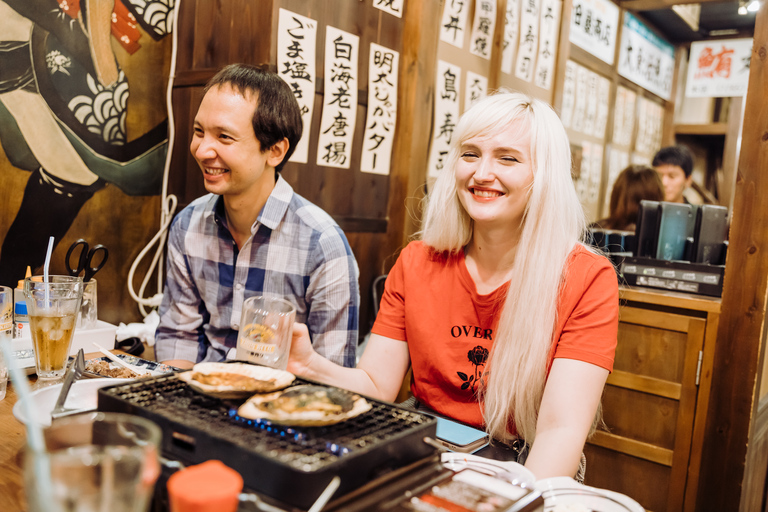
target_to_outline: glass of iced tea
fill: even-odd
[[[81,277],[63,276],[50,276],[46,283],[40,275],[24,279],[24,291],[28,310],[30,330],[34,348],[37,376],[43,379],[61,378],[65,372],[68,355],[80,308],[83,294],[83,282]]]

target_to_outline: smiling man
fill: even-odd
[[[209,81],[195,120],[190,150],[200,168],[208,195],[196,199],[175,218],[169,233],[167,277],[155,347],[157,359],[179,367],[190,367],[194,362],[224,360],[236,346],[243,300],[260,294],[287,299],[296,307],[296,321],[307,324],[315,350],[335,363],[353,367],[357,341],[359,297],[357,264],[343,232],[327,213],[295,193],[279,173],[301,139],[302,123],[299,107],[289,86],[275,74],[249,65],[236,64],[225,67]]]

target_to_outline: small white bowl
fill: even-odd
[[[64,406],[69,409],[95,410],[97,406],[98,388],[105,387],[131,381],[132,379],[100,378],[96,379],[85,379],[74,382],[69,392]],[[53,385],[39,389],[31,393],[33,402],[33,421],[45,428],[51,424],[51,412],[55,405],[61,390],[62,384]],[[20,399],[13,407],[12,411],[15,418],[23,424],[27,423],[26,409]]]

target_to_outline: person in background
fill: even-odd
[[[295,193],[279,173],[295,149],[302,132],[302,121],[298,104],[289,86],[275,74],[243,63],[226,66],[210,80],[194,121],[194,131],[190,149],[201,170],[208,195],[196,199],[175,218],[169,232],[167,276],[155,346],[157,360],[181,367],[191,367],[194,362],[223,360],[236,346],[243,301],[250,296],[263,295],[285,298],[296,307],[296,319],[307,324],[315,351],[335,363],[353,367],[357,340],[359,299],[358,268],[344,233],[328,214]]]
[[[664,190],[664,201],[676,203],[689,203],[684,196],[684,191],[692,184],[693,157],[690,151],[687,147],[680,145],[676,145],[662,148],[657,152],[652,161],[652,165],[660,176]]]
[[[654,169],[644,165],[630,165],[617,176],[611,192],[609,207],[609,216],[594,223],[591,227],[612,230],[634,231],[635,229],[640,202],[643,200],[664,201],[664,192],[662,182],[658,174]]]
[[[388,275],[379,313],[366,348],[356,369],[340,368],[315,353],[305,326],[295,323],[288,371],[384,400],[394,400],[409,366],[413,368],[411,386],[416,406],[485,430],[515,451],[517,462],[524,463],[539,479],[554,476],[574,476],[581,467],[583,444],[596,424],[602,390],[613,364],[618,330],[618,284],[612,265],[605,257],[591,252],[582,242],[587,224],[570,175],[571,157],[568,138],[558,116],[549,105],[521,94],[501,92],[481,100],[463,115],[454,132],[446,164],[429,194],[420,239],[406,246]]]

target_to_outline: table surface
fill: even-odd
[[[6,397],[0,403],[0,511],[7,512],[23,511],[27,509],[23,489],[23,480],[21,467],[22,451],[26,442],[26,434],[24,425],[17,421],[12,413],[12,409],[18,398],[13,385],[9,380]],[[100,357],[104,354],[97,352],[85,354],[86,359]],[[33,375],[29,377],[31,386],[35,387],[37,377]],[[116,350],[112,353],[124,353]]]

